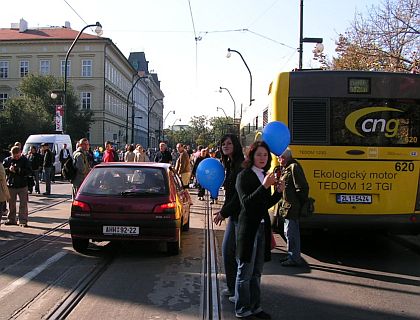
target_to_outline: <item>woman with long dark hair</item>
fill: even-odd
[[[241,208],[238,221],[237,240],[237,262],[238,266],[234,300],[236,317],[240,318],[253,316],[260,319],[271,319],[270,315],[262,310],[260,299],[260,283],[264,262],[271,260],[271,225],[268,209],[280,200],[284,185],[284,181],[278,181],[273,172],[267,172],[270,167],[272,158],[268,145],[262,141],[256,141],[250,147],[248,156],[244,164],[244,170],[239,173],[236,182],[236,186]],[[277,186],[272,194],[271,191],[273,185]]]
[[[224,263],[227,285],[227,289],[222,290],[222,294],[229,297],[235,295],[235,285],[237,268],[236,257],[236,228],[238,221],[238,217],[240,210],[240,205],[238,195],[236,191],[235,186],[237,176],[242,169],[242,164],[244,160],[244,156],[242,151],[242,147],[237,136],[233,134],[225,134],[221,139],[220,143],[221,157],[221,161],[224,166],[226,174],[224,183],[225,195],[225,200],[221,210],[215,213],[214,223],[220,225],[223,220],[229,218],[224,235],[222,247],[222,252]]]

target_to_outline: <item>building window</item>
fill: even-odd
[[[0,61],[0,78],[8,78],[9,68],[9,62],[7,61]]]
[[[82,60],[82,77],[92,77],[92,60]]]
[[[20,61],[20,77],[24,77],[28,76],[29,72],[29,61]]]
[[[40,60],[40,74],[43,75],[49,75],[50,73],[50,61],[48,60]]]
[[[65,77],[64,76],[65,72],[64,65],[65,67],[65,60],[61,60],[60,63],[61,76]],[[69,59],[67,62],[67,76],[70,76],[71,72],[71,62]]]
[[[3,110],[5,106],[5,103],[8,98],[8,94],[6,93],[0,93],[0,110]]]
[[[81,95],[81,103],[82,109],[86,109],[87,110],[91,109],[91,93],[89,92],[82,92]]]

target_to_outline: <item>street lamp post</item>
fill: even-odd
[[[165,131],[164,127],[164,124],[166,120],[170,113],[171,113],[175,114],[175,110],[172,110],[168,112],[163,121],[162,132],[162,140],[165,141],[165,134],[164,129]]]
[[[148,119],[147,126],[147,148],[150,148],[150,114],[155,104],[159,101],[163,101],[163,98],[158,98],[160,99],[156,99],[148,110],[147,119]]]
[[[134,89],[139,80],[144,79],[148,79],[148,76],[141,76],[140,78],[139,76],[132,86],[127,96],[127,100],[126,105],[127,105],[126,112],[126,144],[128,144],[128,137],[129,117],[129,101],[130,95]],[[134,121],[135,117],[134,110],[134,101],[132,101],[133,105],[132,112],[132,126],[131,143],[134,143]]]
[[[303,43],[316,43],[316,49],[318,52],[322,52],[324,48],[322,44],[323,40],[323,38],[306,38],[308,37],[303,38],[303,0],[301,0],[300,3],[300,27],[299,46],[299,50],[298,48],[299,54],[299,70],[302,69],[303,46]]]
[[[219,92],[220,92],[221,94],[222,90],[226,90],[230,96],[233,102],[234,106],[234,113],[232,114],[234,114],[233,118],[235,123],[236,113],[236,103],[234,99],[229,90],[230,89],[225,88],[220,86]]]
[[[176,119],[173,123],[171,127],[172,127],[172,137],[174,141],[173,142],[173,146],[175,145],[174,132],[174,126],[177,121],[181,121],[181,118],[177,118],[179,119]]]
[[[228,117],[225,111],[222,107],[217,107],[217,111],[222,110],[226,118],[227,120],[228,118]]]
[[[250,70],[247,64],[242,55],[239,51],[228,48],[228,51],[227,58],[230,58],[231,54],[231,52],[235,52],[236,53],[240,56],[248,71],[250,76],[250,103],[249,105],[251,106],[254,99],[252,97],[252,75]]]
[[[78,34],[69,48],[66,54],[65,60],[64,73],[64,82],[63,103],[63,107],[64,111],[63,116],[63,134],[65,131],[65,113],[68,111],[66,110],[67,104],[66,106],[67,100],[67,88],[68,66],[68,62],[69,56],[73,48],[85,29],[96,26],[95,31],[96,32],[98,36],[102,35],[102,25],[98,22],[94,23],[96,24],[90,24],[84,27]]]

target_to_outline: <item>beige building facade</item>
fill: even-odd
[[[163,125],[163,101],[164,95],[160,88],[160,83],[156,75],[134,67],[118,48],[111,39],[89,34],[83,33],[75,44],[68,57],[67,81],[68,86],[72,86],[78,96],[81,109],[90,110],[93,114],[93,122],[89,130],[86,134],[93,146],[100,146],[107,140],[113,141],[119,147],[123,147],[127,143],[138,143],[153,148],[158,146]],[[41,75],[52,75],[58,77],[64,77],[66,55],[71,45],[79,32],[71,29],[68,23],[63,27],[29,29],[25,20],[22,19],[19,24],[12,24],[11,28],[5,29],[0,29],[0,110],[6,100],[19,95],[18,86],[22,78],[30,74]],[[71,137],[74,142],[81,137]]]

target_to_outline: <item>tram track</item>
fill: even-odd
[[[0,254],[0,262],[15,254],[21,251],[46,238],[50,236],[59,230],[67,226],[69,222],[66,221],[46,231],[23,243],[4,252]],[[28,215],[29,215],[46,210],[63,203],[70,200],[68,199],[64,199],[59,201],[58,201],[29,211]],[[49,240],[49,242],[53,242],[53,241],[58,238],[62,236],[60,235]]]
[[[108,268],[115,258],[115,254],[109,256],[95,266],[93,270],[80,280],[74,287],[69,294],[65,296],[51,312],[47,315],[46,319],[56,320],[57,319],[64,319],[73,311],[89,290],[93,285],[101,276]]]

